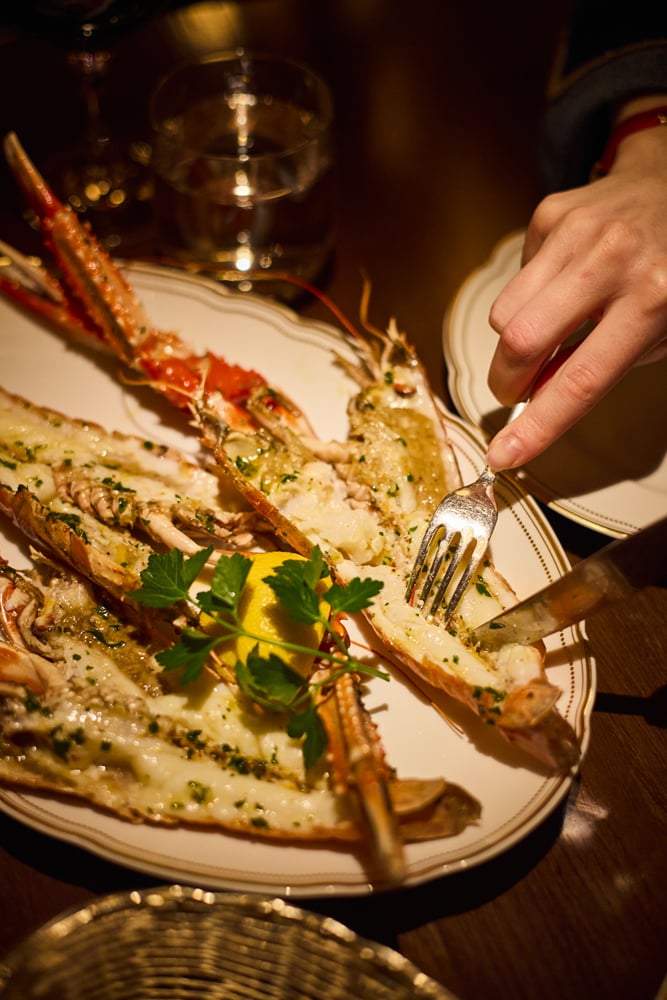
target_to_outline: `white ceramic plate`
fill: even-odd
[[[408,883],[415,884],[477,864],[507,849],[539,824],[564,797],[572,779],[545,775],[459,706],[442,697],[441,704],[462,730],[458,732],[396,672],[390,683],[371,682],[367,702],[380,729],[390,760],[401,776],[443,776],[465,787],[482,802],[482,822],[455,837],[407,847]],[[296,897],[364,894],[382,887],[366,858],[344,849],[279,845],[218,832],[159,828],[130,824],[83,805],[39,795],[5,790],[0,793],[0,808],[27,824],[120,864],[173,881],[194,882],[208,887],[274,893]],[[346,350],[338,333],[330,327],[300,320],[291,312],[256,298],[229,294],[216,285],[183,274],[137,265],[129,273],[153,320],[163,328],[177,330],[200,348],[208,346],[235,362],[258,369],[302,405],[320,435],[339,438],[346,434],[346,402],[353,385],[332,360],[331,347]],[[0,300],[0,372],[7,389],[75,416],[92,418],[110,428],[135,433],[197,453],[196,437],[147,388],[131,390],[114,379],[115,366],[83,354]],[[514,485],[499,484],[502,509],[493,545],[495,559],[521,596],[528,596],[567,569],[567,558],[536,505]],[[581,627],[550,638],[549,676],[563,691],[559,707],[586,747],[594,687],[594,668]],[[483,451],[476,432],[452,418],[451,435],[465,480],[474,478],[483,465]],[[0,553],[17,565],[28,565],[25,543],[5,526]],[[363,636],[353,625],[352,634],[356,642]]]
[[[633,370],[583,419],[560,440],[518,474],[525,488],[562,515],[615,538],[630,534],[663,516],[667,505],[667,360]],[[523,232],[507,237],[497,246],[487,264],[470,275],[455,298],[445,320],[443,341],[451,395],[458,412],[490,438],[506,421],[508,410],[501,408],[485,382],[497,337],[488,322],[490,307],[503,287],[519,269]]]

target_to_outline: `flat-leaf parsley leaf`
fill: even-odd
[[[318,688],[332,683],[346,671],[388,678],[387,674],[360,661],[351,654],[344,640],[331,623],[336,614],[353,614],[367,608],[382,588],[383,582],[356,578],[345,587],[333,583],[326,591],[325,600],[329,610],[325,610],[318,584],[330,574],[320,550],[315,546],[308,559],[288,559],[274,567],[273,574],[264,578],[292,621],[309,625],[319,624],[330,640],[319,649],[272,637],[255,634],[244,626],[240,614],[240,603],[252,561],[239,553],[221,557],[214,568],[209,588],[191,594],[191,589],[213,551],[212,546],[186,558],[178,549],[165,554],[152,554],[141,576],[142,587],[131,592],[132,598],[150,607],[165,608],[184,602],[206,615],[212,627],[207,631],[183,628],[178,643],[156,655],[165,670],[183,669],[182,683],[195,681],[220,644],[242,637],[257,641],[245,662],[237,660],[234,673],[239,687],[244,694],[266,710],[289,714],[287,733],[294,737],[303,737],[303,750],[306,767],[314,765],[326,746],[326,735],[313,700]],[[260,643],[285,651],[303,653],[328,663],[331,668],[325,679],[316,684],[308,681],[284,662],[275,651],[264,657],[258,652]]]

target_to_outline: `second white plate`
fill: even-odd
[[[629,534],[663,516],[667,503],[667,359],[659,363],[634,369],[590,413],[542,455],[519,472],[519,478],[528,491],[566,517],[616,538]],[[455,298],[445,320],[443,340],[450,393],[459,413],[482,431],[488,440],[506,422],[508,410],[501,408],[487,386],[486,377],[498,337],[487,322],[491,305],[504,286],[519,269],[523,232],[506,237],[495,249],[488,262],[468,277]]]

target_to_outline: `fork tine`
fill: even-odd
[[[419,599],[422,604],[425,603],[430,593],[444,558],[448,551],[452,540],[456,532],[452,529],[448,529],[438,541],[433,554],[428,574],[424,583]]]
[[[427,614],[434,616],[445,599],[448,590],[461,568],[466,554],[468,559],[446,608],[445,623],[450,620],[480,563],[495,526],[498,512],[493,490],[495,475],[488,466],[473,483],[455,490],[443,498],[433,514],[424,534],[410,577],[406,593],[406,601],[424,608],[437,582],[437,590]],[[417,602],[415,596],[420,576],[427,573]],[[443,575],[439,576],[446,553],[449,553],[449,562]],[[442,533],[436,543],[437,533]],[[451,544],[458,537],[457,545]]]
[[[457,544],[451,551],[451,557],[446,571],[440,582],[428,612],[433,615],[437,612],[443,600],[448,587],[452,579],[462,563],[463,557],[467,552],[471,542],[472,536],[468,530],[467,534],[463,529],[458,530],[459,538]]]
[[[406,600],[410,603],[412,599],[414,590],[417,583],[418,578],[424,570],[433,539],[436,534],[440,529],[440,525],[438,524],[434,515],[426,529],[415,560],[409,582],[406,591]]]
[[[487,545],[487,537],[478,537],[475,541],[475,545],[466,566],[448,603],[443,617],[445,625],[450,621],[458,605],[474,574],[477,570],[484,555]],[[453,570],[448,579],[444,578],[432,603],[430,613],[434,615],[442,603],[449,581],[453,575]],[[468,549],[467,544],[460,554],[462,554]]]

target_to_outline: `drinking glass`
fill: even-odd
[[[148,198],[150,191],[150,177],[147,164],[149,151],[146,143],[132,143],[128,137],[115,135],[105,115],[104,100],[109,68],[117,40],[160,11],[173,5],[173,0],[21,0],[20,21],[33,35],[43,38],[61,50],[66,64],[76,75],[84,117],[83,133],[75,145],[52,150],[45,167],[56,192],[80,214],[95,217],[92,221],[98,235],[109,249],[115,249],[122,241],[120,217],[132,210],[133,202]]]
[[[332,247],[332,101],[327,85],[307,66],[275,56],[240,50],[230,53],[217,53],[179,67],[159,83],[150,100],[150,116],[153,134],[154,212],[161,254],[233,285],[241,291],[253,290],[286,300],[294,296],[294,286],[280,279],[283,274],[312,283],[323,269]]]

